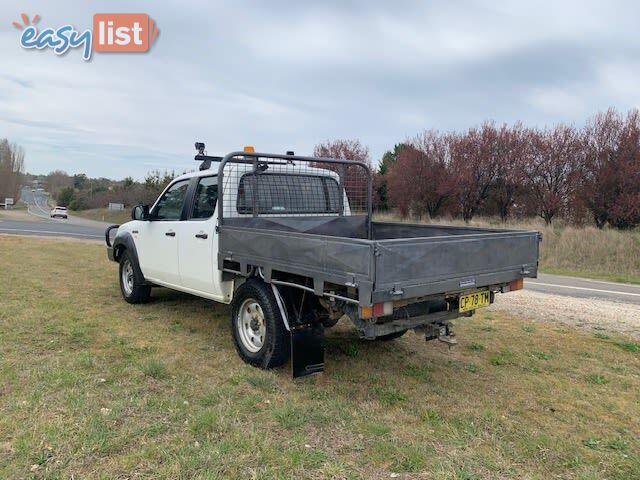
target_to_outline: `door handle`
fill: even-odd
[[[197,238],[206,239],[208,238],[208,234],[204,233],[197,233],[199,234],[195,234],[196,239]]]
[[[169,232],[165,232],[165,234],[166,236],[175,237],[176,233],[173,231],[167,231]]]

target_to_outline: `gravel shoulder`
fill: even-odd
[[[491,306],[490,310],[507,312],[521,317],[544,322],[560,323],[573,326],[587,330],[617,333],[630,336],[636,339],[640,339],[640,309],[637,305],[590,298],[577,298],[523,290],[506,294],[497,295],[495,303]]]

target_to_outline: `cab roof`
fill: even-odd
[[[306,166],[302,169],[294,164],[283,162],[281,163],[268,165],[267,173],[273,173],[324,176],[328,176],[338,178],[338,174],[331,170],[322,168]],[[175,178],[172,182],[197,177],[216,176],[218,173],[219,162],[214,162],[209,169],[195,171],[185,173]],[[225,167],[225,172],[229,169],[235,169],[234,175],[247,173],[253,171],[253,165],[249,163],[238,163],[231,161]]]

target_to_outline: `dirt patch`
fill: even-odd
[[[591,330],[616,332],[640,339],[640,309],[637,305],[613,302],[599,299],[592,299],[574,298],[523,290],[505,295],[497,295],[495,304],[489,307],[493,310],[503,311],[523,317],[541,321],[556,322]]]

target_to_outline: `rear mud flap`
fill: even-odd
[[[325,343],[324,328],[321,324],[308,324],[291,328],[291,344],[292,374],[293,378],[301,377],[324,372]]]

